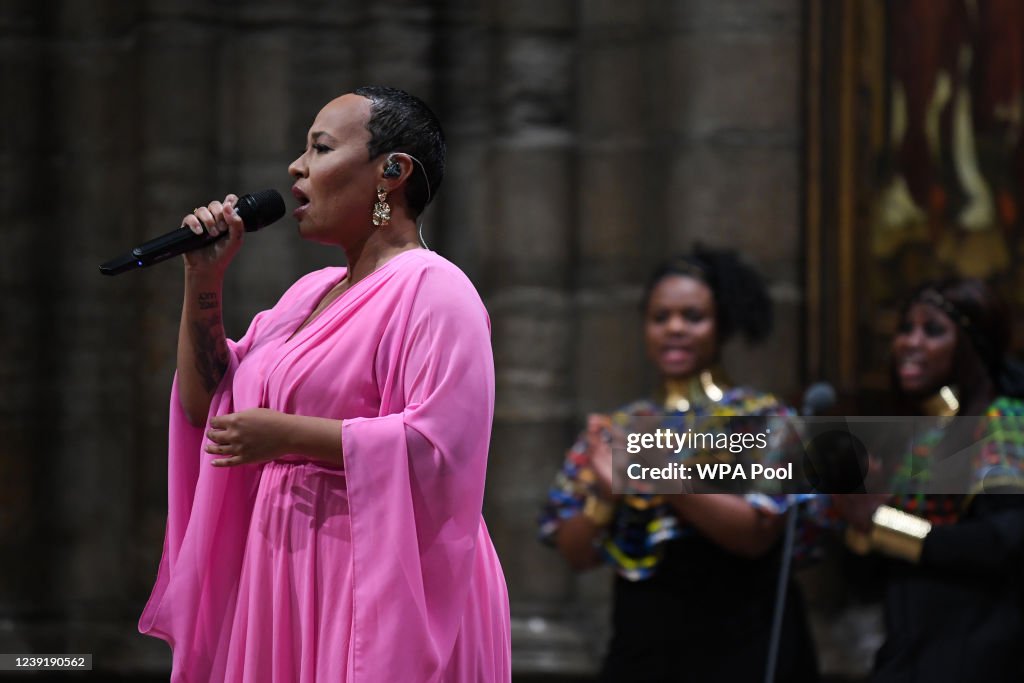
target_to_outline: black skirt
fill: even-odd
[[[666,542],[664,556],[654,576],[634,583],[617,576],[614,589],[613,633],[600,679],[601,683],[695,683],[710,682],[761,683],[765,676],[780,562],[779,548],[758,559],[744,559],[727,552],[703,538],[695,536]],[[775,679],[776,683],[810,683],[818,680],[816,657],[798,587],[792,583],[788,588]]]

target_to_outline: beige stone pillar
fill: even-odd
[[[800,139],[801,19],[799,3],[787,0],[759,3],[687,1],[662,3],[659,20],[668,37],[658,61],[665,67],[659,88],[650,90],[656,98],[654,128],[667,132],[669,178],[665,201],[668,249],[684,250],[698,239],[709,245],[736,248],[770,281],[777,314],[776,332],[767,343],[753,350],[737,342],[727,350],[726,365],[735,379],[787,394],[799,391],[801,241],[800,228],[801,143]]]
[[[494,135],[480,166],[485,170],[487,219],[481,278],[492,319],[497,377],[497,404],[485,513],[506,573],[513,611],[513,660],[517,671],[586,671],[589,665],[583,642],[567,622],[572,579],[558,555],[536,541],[536,519],[554,471],[551,467],[571,438],[572,395],[571,390],[573,314],[572,290],[575,262],[573,234],[577,216],[576,190],[575,47],[576,3],[531,1],[489,3],[490,41],[489,105]]]

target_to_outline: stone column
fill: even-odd
[[[573,430],[581,430],[588,413],[606,413],[649,392],[650,374],[643,359],[640,302],[642,285],[651,261],[659,256],[664,225],[661,214],[667,159],[650,127],[652,90],[661,75],[650,57],[653,37],[646,3],[581,2],[577,110],[579,141],[577,189],[578,222],[575,228],[575,249],[578,261],[573,296],[575,319],[573,334]],[[574,626],[586,643],[594,666],[601,659],[609,636],[612,570],[603,567],[572,578],[571,590],[564,597],[577,617]]]
[[[490,103],[495,135],[480,166],[486,171],[486,225],[481,282],[492,318],[497,380],[497,404],[485,511],[508,580],[513,614],[513,658],[516,671],[586,671],[589,663],[577,633],[565,627],[565,596],[572,580],[558,555],[535,541],[537,517],[558,458],[571,440],[571,385],[572,285],[574,277],[573,227],[577,219],[576,186],[575,73],[576,3],[531,1],[497,2],[488,5],[491,44]]]
[[[39,215],[32,216],[47,260],[43,270],[49,287],[37,300],[37,312],[49,330],[34,342],[48,365],[39,388],[48,394],[39,414],[47,429],[32,440],[42,478],[38,509],[44,515],[46,550],[32,560],[49,585],[46,594],[33,605],[36,619],[26,632],[34,649],[49,645],[65,652],[88,651],[113,662],[124,655],[122,632],[135,619],[135,559],[132,542],[139,518],[132,504],[147,455],[134,428],[140,390],[140,349],[133,344],[142,307],[131,284],[101,277],[97,264],[122,251],[131,241],[142,204],[138,193],[139,101],[130,90],[138,75],[136,55],[138,11],[108,4],[66,3],[46,17],[50,33],[46,47],[45,100],[38,105],[47,122],[31,146],[48,157],[48,169],[34,180],[48,185]]]
[[[494,213],[489,185],[496,122],[492,112],[492,38],[487,26],[487,14],[485,6],[476,0],[450,0],[439,7],[437,17],[435,91],[437,107],[435,111],[441,120],[446,134],[447,156],[445,179],[434,205],[425,213],[424,234],[430,246],[458,265],[480,289],[484,281],[486,258],[491,246],[487,238],[493,233]]]
[[[224,146],[217,129],[223,107],[220,93],[224,27],[221,10],[198,0],[183,3],[153,0],[138,27],[138,78],[133,88],[139,107],[138,175],[133,184],[137,200],[134,243],[173,229],[188,211],[211,200],[214,191],[222,189],[219,155]],[[183,287],[183,268],[178,258],[151,268],[118,276],[116,286],[130,288],[124,295],[133,297],[140,312],[129,328],[141,358],[137,369],[141,392],[135,408],[134,429],[139,436],[140,496],[134,506],[140,528],[137,540],[137,595],[145,599],[154,582],[162,547],[167,507],[167,424],[170,388],[175,366],[175,353]],[[169,667],[169,649],[157,639],[136,637],[132,643],[140,648],[139,662],[131,667]]]
[[[649,92],[655,99],[655,127],[669,140],[668,179],[664,218],[668,230],[666,248],[685,251],[698,239],[709,245],[738,249],[771,283],[777,318],[776,331],[767,343],[752,350],[738,343],[727,349],[726,368],[734,379],[787,395],[799,391],[800,371],[800,194],[801,142],[800,137],[801,5],[793,0],[775,0],[754,4],[735,1],[687,0],[657,3],[659,23],[669,35],[658,60],[664,67],[663,81]]]
[[[0,62],[0,83],[5,94],[0,104],[4,125],[0,136],[0,163],[5,247],[0,253],[0,323],[5,331],[0,337],[0,521],[0,545],[6,558],[28,558],[23,562],[6,561],[0,567],[0,611],[6,619],[0,625],[0,651],[26,652],[29,636],[22,624],[47,597],[50,577],[46,567],[52,536],[48,461],[57,450],[51,437],[56,386],[48,355],[48,341],[59,322],[53,317],[54,292],[52,256],[46,248],[57,239],[53,197],[59,196],[53,178],[52,149],[60,144],[46,136],[53,122],[39,111],[52,96],[50,42],[39,39],[49,26],[37,3],[25,0],[10,3],[0,17]]]

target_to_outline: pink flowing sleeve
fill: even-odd
[[[183,542],[186,530],[193,515],[193,505],[196,498],[202,463],[204,459],[202,448],[206,425],[197,427],[188,423],[181,405],[176,373],[171,392],[169,411],[168,466],[168,517],[163,556],[160,571],[163,576],[165,563],[174,564]],[[237,341],[228,339],[229,365],[211,400],[210,415],[225,414],[233,410],[232,386],[235,369],[259,338],[262,330],[273,321],[277,308],[286,307],[307,290],[318,274],[312,273],[301,278],[284,294],[276,307],[256,314],[244,336]],[[159,576],[156,589],[161,589]]]
[[[350,682],[390,681],[491,680],[490,672],[502,669],[492,658],[507,657],[507,597],[502,576],[481,516],[487,456],[493,412],[494,372],[487,314],[471,285],[459,274],[433,270],[425,274],[402,334],[385,340],[381,355],[390,356],[388,368],[377,367],[383,400],[381,417],[345,420],[342,437],[351,519],[353,558],[353,613]],[[454,656],[464,660],[468,651],[478,652],[475,662],[450,663]]]
[[[154,588],[140,618],[139,631],[166,639],[173,649],[176,670],[181,670],[179,663],[199,653],[227,651],[216,646],[230,637],[229,605],[234,601],[259,472],[258,468],[214,468],[204,465],[205,425],[197,427],[189,423],[181,406],[176,375],[171,390],[168,449],[168,514],[163,551]],[[211,400],[210,416],[233,412],[232,380],[238,364],[250,347],[269,311],[265,311],[255,317],[244,337],[237,342],[229,341],[229,365]]]

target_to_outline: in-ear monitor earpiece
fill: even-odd
[[[398,178],[401,174],[401,169],[398,163],[394,159],[394,158],[390,156],[383,172],[383,177],[388,178]]]

